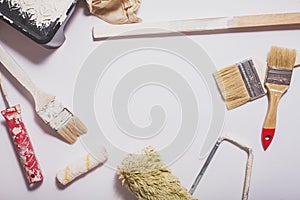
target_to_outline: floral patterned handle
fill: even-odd
[[[43,176],[37,159],[34,153],[33,147],[31,143],[30,139],[28,135],[24,124],[21,117],[21,112],[20,105],[16,105],[6,109],[1,112],[4,117],[5,118],[8,125],[9,131],[11,136],[21,163],[25,173],[27,179],[30,185],[31,184],[39,182],[43,181]]]

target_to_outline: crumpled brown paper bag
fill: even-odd
[[[121,24],[132,23],[141,22],[141,20],[136,14],[140,6],[141,2],[141,0],[86,0],[87,3],[90,11],[92,14],[97,16],[107,22],[113,24]]]

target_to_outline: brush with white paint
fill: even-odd
[[[299,25],[300,23],[300,12],[296,13],[263,14],[259,15],[238,16],[228,17],[206,18],[198,19],[180,20],[172,21],[150,22],[121,25],[98,25],[94,26],[93,31],[93,35],[94,39],[99,39],[117,36],[125,37],[132,36],[154,35],[161,34],[168,34],[176,32],[187,33],[195,32],[196,33],[213,33],[213,31],[228,30],[237,30],[249,28],[282,27],[282,26]]]
[[[64,186],[68,184],[87,173],[104,163],[107,159],[108,158],[108,154],[105,148],[101,146],[99,146],[95,148],[90,152],[76,160],[66,166],[65,168],[58,171],[56,177],[60,184],[64,185]]]
[[[7,108],[1,112],[7,122],[8,128],[18,156],[28,182],[30,184],[38,183],[43,181],[43,176],[36,156],[34,152],[33,146],[30,139],[22,119],[21,114],[21,109],[19,104],[12,106],[9,101],[7,93],[2,81],[0,72],[0,87],[2,94],[4,100]]]
[[[46,93],[40,90],[30,79],[25,72],[5,49],[0,45],[0,61],[2,64],[15,79],[27,90],[28,90],[33,97],[35,104],[35,110],[41,119],[61,136],[68,142],[72,144],[76,141],[78,137],[87,132],[86,126],[68,109],[64,106],[57,100],[55,96]]]

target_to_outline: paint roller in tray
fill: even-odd
[[[0,0],[0,18],[5,22],[13,27],[20,32],[33,40],[39,44],[41,44],[47,47],[58,47],[62,45],[65,40],[64,27],[73,12],[75,7],[77,3],[77,0],[50,0],[52,1],[44,0],[35,1],[29,0]]]

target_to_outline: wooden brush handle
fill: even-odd
[[[37,90],[35,85],[26,75],[25,71],[19,67],[19,66],[17,63],[7,51],[3,48],[1,44],[0,45],[0,60],[3,65],[12,75],[31,93],[36,93],[33,91]]]
[[[43,181],[43,176],[37,159],[35,155],[34,150],[24,124],[21,117],[21,112],[20,105],[16,105],[16,106],[11,107],[3,111],[2,110],[2,114],[6,120],[11,137],[15,146],[15,149],[19,157],[20,162],[24,170],[25,174],[26,177],[30,185],[31,184]]]
[[[275,128],[276,126],[277,111],[280,98],[281,98],[282,94],[281,92],[269,92],[269,96],[268,94],[269,99],[268,108],[264,123],[263,127],[266,128]]]
[[[24,88],[30,92],[33,97],[35,101],[37,110],[38,110],[48,103],[49,99],[53,99],[55,98],[51,95],[47,94],[40,90],[31,80],[27,74],[19,65],[7,51],[3,48],[1,44],[0,45],[0,61],[2,64],[7,70]]]
[[[287,90],[289,86],[287,85],[281,85],[269,83],[267,83],[265,84],[268,91],[269,102],[268,103],[268,108],[264,123],[263,127],[266,128],[276,128],[276,122],[278,105],[280,100],[282,96]]]
[[[100,25],[94,26],[93,31],[93,35],[95,39],[99,39],[114,36],[129,36],[150,34],[156,34],[178,32],[195,32],[220,30],[236,28],[243,28],[264,27],[271,26],[294,25],[300,25],[300,13],[283,13],[281,14],[270,14],[254,15],[244,16],[224,17],[200,19],[182,20],[163,22],[147,23],[143,23],[120,25]]]
[[[273,139],[275,134],[276,124],[277,112],[279,101],[282,96],[287,90],[289,86],[287,85],[274,84],[270,83],[266,83],[265,85],[268,91],[269,102],[268,103],[268,108],[263,127],[261,137],[262,144],[265,151],[268,148],[271,143]]]

